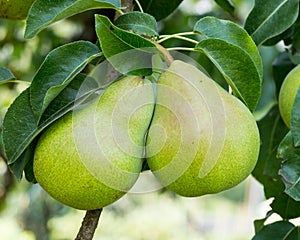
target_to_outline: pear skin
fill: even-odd
[[[284,122],[288,128],[291,128],[291,114],[293,106],[297,93],[298,90],[300,86],[300,64],[293,69],[289,73],[286,77],[282,84],[279,95],[279,107],[280,113]]]
[[[141,170],[144,148],[145,134],[149,126],[153,112],[154,104],[154,97],[152,83],[139,77],[126,77],[111,84],[100,97],[87,106],[67,114],[48,127],[41,135],[38,141],[34,157],[34,172],[37,182],[55,199],[71,207],[85,210],[98,209],[113,203],[129,191],[136,181]]]
[[[245,105],[235,97],[228,93],[197,68],[189,64],[176,60],[171,65],[160,77],[157,84],[157,95],[155,111],[147,139],[146,151],[147,161],[151,170],[163,186],[180,195],[190,197],[200,196],[206,194],[217,193],[236,186],[250,175],[256,164],[259,155],[260,141],[258,128],[254,117]]]

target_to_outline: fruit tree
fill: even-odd
[[[251,176],[263,187],[265,199],[270,200],[270,210],[265,212],[265,217],[254,221],[253,240],[270,239],[300,239],[300,226],[296,225],[300,214],[300,65],[299,0],[173,0],[110,0],[0,1],[0,24],[8,26],[0,46],[4,48],[0,56],[0,87],[5,87],[7,92],[14,92],[0,118],[0,155],[14,178],[19,180],[24,179],[32,185],[39,185],[47,195],[59,203],[75,209],[86,210],[86,214],[76,239],[92,239],[102,210],[134,190],[137,182],[147,173],[151,175],[156,184],[152,191],[164,191],[179,196],[194,198],[209,194],[213,195],[235,187]],[[145,183],[139,185],[139,192],[148,191]],[[16,50],[18,45],[19,53],[9,54],[9,46]],[[179,9],[185,5],[185,14],[181,14]],[[70,32],[60,26],[68,24]],[[23,64],[13,64],[23,59]]]

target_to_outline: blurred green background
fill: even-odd
[[[112,205],[105,208],[101,216],[95,239],[120,240],[161,240],[202,239],[243,240],[250,239],[254,234],[253,220],[259,218],[263,218],[268,209],[268,202],[264,202],[262,187],[250,176],[246,181],[235,188],[219,194],[197,198],[183,198],[166,191],[154,191],[150,193],[138,194],[130,193]],[[61,204],[52,199],[37,185],[31,185],[24,180],[17,182],[8,170],[5,162],[0,156],[0,240],[45,240],[49,239],[53,240],[74,239],[78,231],[85,212],[72,209]],[[47,54],[54,48],[74,40],[84,39],[96,42],[93,14],[100,11],[90,11],[59,22],[42,32],[36,37],[27,41],[23,38],[25,21],[18,21],[0,20],[0,66],[9,68],[18,79],[29,82]],[[253,4],[252,0],[238,0],[232,1],[236,7],[234,16],[227,14],[212,0],[185,0],[171,16],[158,23],[161,34],[167,34],[192,30],[194,23],[201,17],[207,15],[213,15],[221,18],[230,19],[243,25],[245,19]],[[274,86],[271,74],[272,63],[280,48],[280,44],[275,47],[264,47],[260,48],[265,68],[263,95],[256,115],[260,117],[275,99]],[[18,94],[27,87],[27,83],[0,84],[0,126],[7,108]],[[171,40],[165,43],[167,47],[180,46],[189,46],[189,44],[180,40]],[[208,62],[205,67],[208,72],[218,78],[218,74]],[[99,12],[112,16],[112,12]],[[195,58],[200,57],[193,54],[187,53]]]

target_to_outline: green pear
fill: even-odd
[[[289,73],[284,80],[280,90],[279,97],[279,107],[281,116],[285,123],[288,128],[291,128],[291,115],[292,109],[297,93],[298,90],[300,86],[300,65],[297,65],[293,70],[289,72]]]
[[[26,18],[28,14],[28,12],[34,0],[0,0],[0,18],[6,18],[10,19],[21,20]]]
[[[259,131],[254,117],[245,105],[235,97],[228,93],[198,69],[192,65],[176,60],[171,65],[158,79],[156,105],[154,114],[147,138],[146,155],[150,169],[162,184],[172,191],[180,195],[190,197],[219,192],[234,187],[250,175],[256,164],[258,157],[260,145]]]
[[[113,83],[94,101],[90,104],[65,115],[47,128],[41,135],[38,141],[34,156],[34,172],[37,182],[55,199],[69,206],[79,209],[89,210],[101,208],[114,202],[123,196],[135,183],[141,170],[144,151],[145,134],[149,126],[153,112],[154,104],[154,97],[152,83],[139,77],[126,77]]]

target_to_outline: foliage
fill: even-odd
[[[19,45],[19,55],[25,53],[26,45],[35,42],[36,47],[42,49],[43,43],[55,34],[55,23],[61,20],[76,22],[78,14],[95,14],[95,23],[92,29],[96,38],[92,41],[87,41],[75,33],[76,41],[69,36],[48,44],[43,53],[38,56],[32,56],[31,66],[23,72],[10,65],[0,68],[0,86],[12,84],[18,79],[31,82],[30,86],[17,97],[7,112],[3,121],[0,139],[0,149],[4,148],[0,155],[5,155],[8,165],[15,176],[20,180],[25,172],[27,181],[36,182],[32,170],[33,151],[40,133],[49,125],[96,91],[105,87],[105,83],[94,80],[90,87],[78,95],[81,83],[90,75],[92,69],[106,59],[117,72],[126,75],[153,76],[153,56],[158,56],[167,61],[165,52],[159,47],[157,42],[170,51],[181,50],[200,64],[206,72],[227,89],[231,89],[234,95],[243,101],[248,108],[256,115],[261,137],[261,148],[258,162],[252,175],[263,185],[266,199],[273,198],[270,211],[265,218],[255,222],[256,234],[253,239],[296,239],[300,228],[291,223],[290,219],[300,217],[300,129],[299,125],[300,113],[300,89],[298,93],[292,111],[291,132],[284,124],[280,116],[277,103],[279,89],[287,73],[296,65],[300,64],[299,0],[255,0],[253,8],[244,18],[237,11],[248,1],[210,0],[216,7],[210,12],[194,15],[192,10],[188,14],[175,10],[182,1],[163,0],[159,1],[142,1],[134,6],[135,11],[124,15],[120,0],[90,0],[46,1],[36,0],[30,10],[26,23],[23,42],[16,40]],[[273,62],[273,74],[266,74],[267,66],[263,65],[266,46],[270,52],[277,45],[276,56]],[[266,220],[274,213],[279,214],[283,220],[265,225]],[[273,87],[272,93],[267,96],[267,91],[263,86],[269,82]],[[112,56],[133,51],[129,62],[127,54],[117,59]],[[116,11],[122,16],[117,19],[108,14],[112,11]],[[9,42],[11,38],[7,37],[3,42]],[[22,23],[13,23],[17,25],[22,28]],[[34,72],[33,76],[27,73]],[[182,23],[177,25],[173,22]]]

